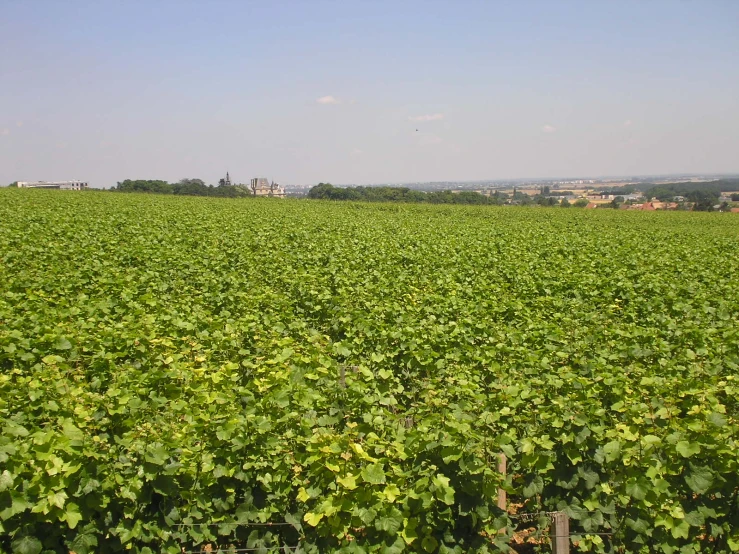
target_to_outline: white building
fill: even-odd
[[[23,181],[18,181],[17,184],[18,188],[43,188],[50,189],[73,190],[84,190],[88,189],[88,183],[74,180],[68,181],[54,181],[50,182],[42,181],[27,182]]]
[[[274,182],[270,183],[268,179],[264,178],[252,178],[250,186],[253,192],[254,196],[267,196],[285,198],[285,191],[281,186]]]

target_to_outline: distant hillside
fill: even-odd
[[[735,191],[739,190],[739,178],[728,178],[705,182],[682,182],[655,184],[654,183],[642,185],[640,188],[644,192],[654,193],[659,190],[659,192],[669,192],[673,195],[681,195],[685,196],[689,193],[698,191],[716,193]],[[660,194],[654,194],[655,198]]]
[[[661,201],[670,201],[676,196],[682,196],[687,200],[694,203],[693,210],[704,211],[710,211],[714,205],[718,202],[722,192],[726,192],[739,190],[739,179],[721,179],[716,181],[704,182],[683,182],[656,184],[649,186],[643,187],[643,195],[650,199],[655,198]]]

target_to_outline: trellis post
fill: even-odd
[[[504,511],[507,511],[507,499],[505,490],[499,487],[498,489],[497,504],[498,508]],[[505,479],[507,468],[507,461],[506,457],[504,453],[500,453],[498,463],[498,471]]]
[[[556,512],[551,514],[552,524],[550,533],[552,540],[552,550],[553,554],[569,554],[569,517],[563,512]]]

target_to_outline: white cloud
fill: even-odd
[[[623,127],[629,127],[634,123],[630,120],[627,120],[623,122]]]
[[[327,105],[339,104],[340,100],[330,95],[327,95],[316,99],[316,102],[320,104]]]
[[[545,133],[554,133],[556,130],[556,128],[548,124],[546,124],[540,129]]]
[[[444,118],[444,114],[440,113],[434,114],[429,114],[418,116],[409,117],[408,119],[411,121],[422,122],[442,120]]]

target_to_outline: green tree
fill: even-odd
[[[313,199],[330,199],[335,187],[329,183],[319,183],[319,184],[311,188],[308,193],[307,197]]]
[[[695,190],[686,194],[686,199],[694,203],[693,210],[696,211],[712,211],[714,206],[718,201],[720,194],[713,190],[707,190]]]
[[[583,208],[587,206],[590,202],[588,200],[584,198],[580,198],[574,202],[573,207],[579,208]]]
[[[174,194],[183,195],[187,195],[206,196],[210,195],[208,188],[202,179],[185,178],[173,185],[173,190]]]
[[[149,193],[172,194],[172,185],[162,180],[133,180],[128,179],[117,183],[115,190],[119,192],[142,192]]]
[[[567,198],[563,198],[560,204],[560,207],[565,208],[570,208],[571,206],[571,204]]]

